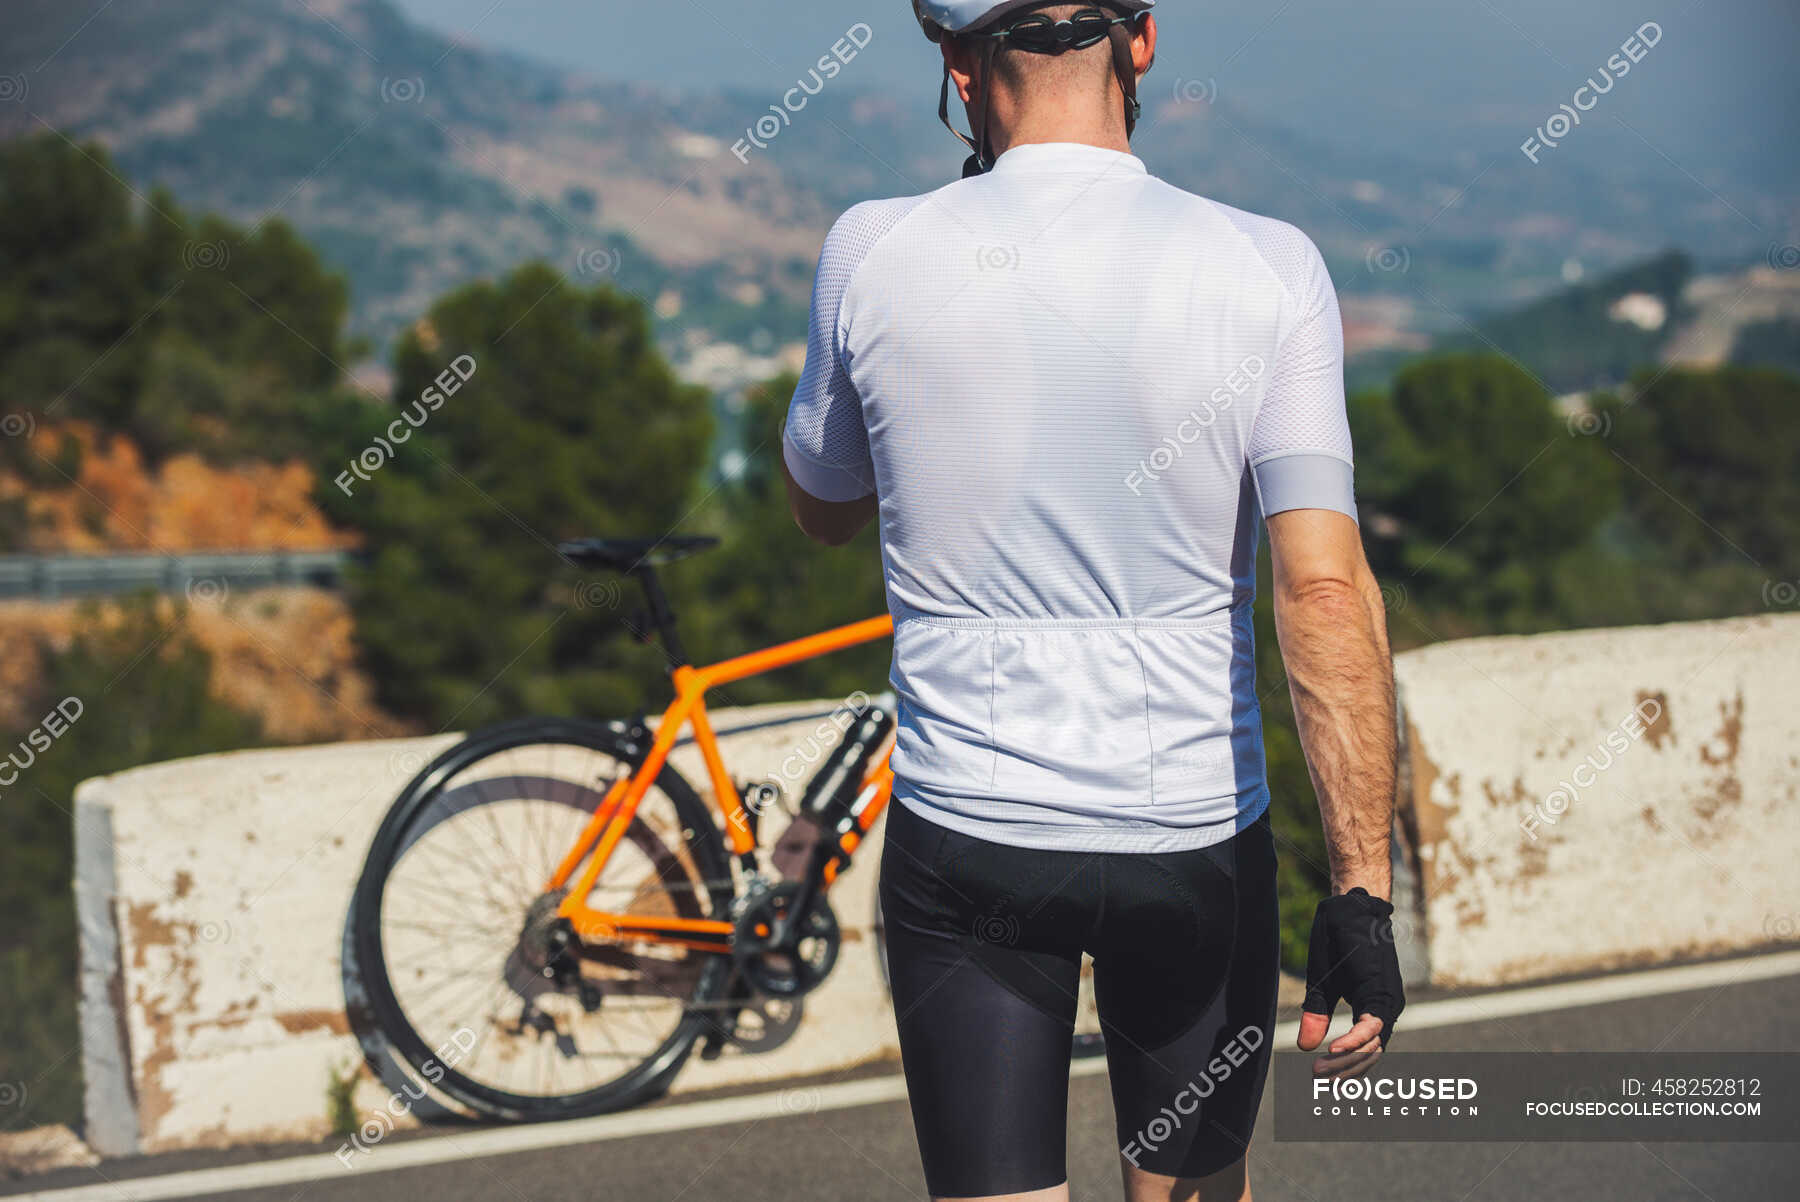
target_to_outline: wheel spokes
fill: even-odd
[[[554,898],[532,910],[543,886],[621,771],[630,770],[611,756],[584,746],[553,743],[511,748],[476,762],[449,779],[408,830],[388,871],[379,918],[389,985],[409,1025],[428,1047],[469,1044],[451,1070],[487,1089],[528,1097],[564,1097],[602,1088],[656,1054],[681,1026],[700,984],[709,954],[666,944],[609,942],[586,947],[571,973],[544,940],[555,918]],[[681,815],[667,795],[652,787],[586,901],[613,914],[703,917],[710,910],[711,892],[684,840]],[[589,1010],[581,994],[598,990],[598,1009]]]

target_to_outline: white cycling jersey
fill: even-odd
[[[1250,620],[1260,515],[1304,507],[1356,514],[1343,388],[1341,325],[1334,290],[1317,248],[1296,228],[1188,193],[1150,176],[1136,156],[1087,145],[1055,143],[1009,148],[989,172],[916,197],[859,203],[838,220],[823,246],[815,284],[806,364],[785,425],[784,456],[796,483],[817,498],[841,502],[877,492],[888,601],[896,624],[892,681],[900,701],[895,798],[933,821],[999,843],[1056,849],[1151,852],[1195,848],[1228,838],[1268,805]]]

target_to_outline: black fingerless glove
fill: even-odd
[[[1393,905],[1357,887],[1344,894],[1328,897],[1318,905],[1311,931],[1303,1011],[1330,1016],[1341,999],[1349,999],[1353,1023],[1363,1014],[1373,1014],[1382,1021],[1381,1044],[1385,1050],[1405,1002],[1392,927]]]

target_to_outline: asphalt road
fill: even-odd
[[[318,1180],[203,1195],[257,1202],[651,1202],[727,1198],[740,1202],[835,1202],[840,1199],[908,1200],[925,1197],[905,1102],[891,1101],[834,1109],[808,1106],[823,1081],[798,1083],[750,1111],[719,1125],[630,1136],[571,1146],[484,1156],[475,1148],[446,1162],[386,1171],[344,1170]],[[1259,1202],[1315,1202],[1532,1199],[1733,1202],[1800,1197],[1800,1144],[1723,1144],[1275,1143],[1267,1095],[1251,1155],[1253,1187]],[[1409,1050],[1800,1051],[1790,1017],[1800,1012],[1800,975],[1405,1032],[1398,1046]],[[1087,1074],[1071,1084],[1069,1165],[1075,1202],[1098,1202],[1119,1198],[1111,1109],[1104,1077]],[[334,1145],[113,1162],[0,1186],[0,1195],[129,1180],[334,1150]],[[393,1147],[448,1140],[453,1149],[478,1137],[464,1130],[418,1134],[373,1149],[371,1166]],[[691,1097],[639,1111],[692,1112]],[[877,1087],[885,1069],[857,1075]]]

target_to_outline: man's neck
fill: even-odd
[[[1124,127],[1122,98],[1115,97],[1119,106],[1105,115],[1059,107],[1042,112],[1031,111],[1019,114],[1017,119],[990,119],[990,144],[995,157],[1016,146],[1041,143],[1068,143],[1088,145],[1129,154],[1130,144]]]

